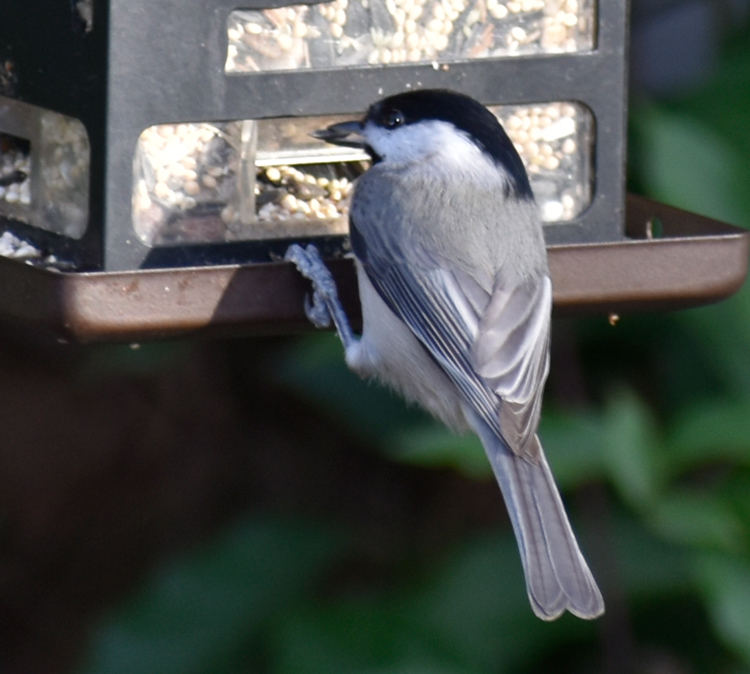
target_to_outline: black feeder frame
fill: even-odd
[[[573,221],[546,225],[556,313],[613,312],[676,308],[703,304],[729,296],[742,285],[747,271],[750,240],[746,231],[625,194],[627,45],[628,6],[626,0],[598,0],[594,48],[589,51],[443,62],[241,74],[225,72],[228,16],[235,9],[267,9],[312,2],[283,0],[91,0],[92,21],[79,11],[81,3],[34,0],[5,6],[0,24],[0,133],[29,138],[27,131],[9,122],[8,106],[29,104],[81,120],[90,144],[88,223],[81,239],[68,238],[0,215],[0,227],[73,264],[73,270],[60,271],[0,257],[0,317],[40,324],[66,339],[131,341],[190,334],[242,334],[288,332],[308,327],[302,308],[307,285],[289,264],[272,260],[286,249],[291,239],[149,246],[134,235],[132,212],[134,150],[142,132],[153,125],[340,114],[360,115],[375,99],[412,88],[448,88],[462,91],[489,105],[538,104],[561,100],[585,105],[593,119],[592,171],[594,175],[589,206]],[[350,260],[343,258],[345,236],[327,236],[314,239],[330,259],[346,305],[356,315],[356,284]]]

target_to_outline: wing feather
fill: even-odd
[[[510,287],[493,280],[495,287],[490,291],[474,277],[464,272],[454,272],[413,260],[415,256],[401,249],[398,238],[368,231],[367,249],[352,217],[351,224],[355,251],[373,286],[392,311],[406,323],[490,428],[507,442],[516,453],[525,454],[538,424],[543,383],[547,373],[549,316],[551,300],[551,285],[548,278]]]
[[[550,279],[545,276],[539,281],[520,284],[510,289],[497,287],[481,321],[477,339],[474,344],[474,353],[477,370],[492,389],[504,402],[501,412],[501,424],[505,438],[516,453],[536,457],[539,444],[532,442],[539,422],[543,387],[549,368],[549,336],[552,295]]]

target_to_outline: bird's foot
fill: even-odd
[[[335,283],[332,276],[320,257],[316,247],[310,243],[305,249],[298,244],[291,244],[285,254],[284,259],[293,263],[302,276],[310,280],[313,286],[313,294],[305,296],[305,313],[308,319],[318,328],[325,328],[330,327],[332,319],[327,300],[332,297],[337,301],[337,292]]]
[[[338,297],[337,287],[332,275],[322,260],[317,249],[313,244],[309,244],[304,248],[298,244],[293,244],[287,249],[284,259],[293,263],[304,277],[311,281],[313,288],[312,298],[308,295],[305,299],[305,313],[308,319],[318,328],[325,328],[330,327],[332,320],[345,347],[353,343],[356,339]]]

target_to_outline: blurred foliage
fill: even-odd
[[[608,602],[608,616],[594,625],[567,616],[550,625],[535,620],[527,604],[515,542],[508,528],[469,535],[457,548],[433,559],[405,561],[388,583],[365,583],[348,592],[325,592],[325,575],[351,550],[350,534],[327,522],[280,522],[261,517],[240,523],[208,547],[175,560],[153,575],[139,593],[107,619],[95,634],[83,672],[220,672],[418,674],[469,674],[507,672],[750,672],[750,292],[746,289],[719,305],[666,315],[624,316],[615,328],[601,317],[567,323],[558,333],[579,362],[582,382],[577,395],[568,395],[566,375],[553,368],[540,435]],[[746,33],[729,43],[712,81],[678,100],[631,102],[631,188],[665,202],[742,225],[750,225],[750,38]],[[475,437],[455,437],[385,391],[360,381],[346,370],[336,338],[325,333],[298,341],[267,366],[270,372],[365,444],[396,462],[456,468],[472,479],[488,479],[490,471]]]

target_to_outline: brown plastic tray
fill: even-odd
[[[62,339],[84,341],[141,341],[166,337],[268,334],[288,333],[311,329],[303,313],[303,300],[310,287],[289,263],[277,263],[105,273],[62,273],[0,258],[0,319],[38,324]],[[741,287],[747,274],[750,240],[748,231],[629,194],[627,205],[627,238],[616,242],[550,246],[549,251],[556,315],[670,310],[711,303],[730,296]],[[330,260],[346,308],[356,325],[359,314],[355,276],[351,259]],[[658,226],[663,230],[659,239],[648,236]]]

